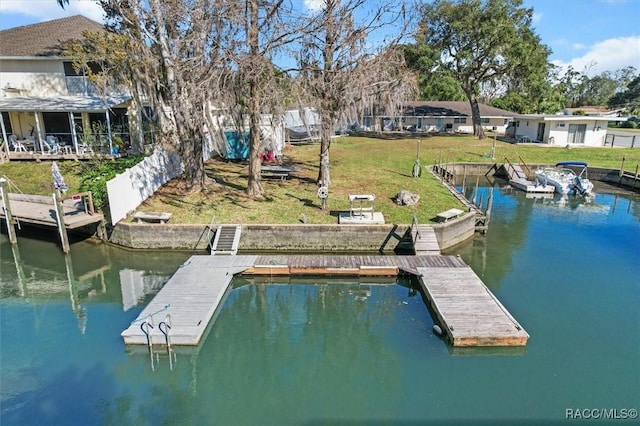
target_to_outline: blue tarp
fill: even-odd
[[[250,137],[248,132],[241,133],[237,131],[225,131],[224,134],[226,141],[226,151],[224,155],[226,159],[247,159],[249,156],[249,151]]]

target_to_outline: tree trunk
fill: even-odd
[[[260,122],[260,105],[258,81],[259,78],[257,70],[249,69],[249,87],[248,110],[250,125],[249,173],[248,179],[247,194],[251,197],[261,197],[263,193],[261,182],[260,136],[259,128]],[[250,22],[248,32],[249,58],[257,58],[259,54],[259,40],[258,35],[259,11],[258,0],[250,0]]]
[[[472,120],[474,131],[474,136],[480,139],[485,139],[486,137],[484,130],[482,126],[481,119],[477,97],[473,91],[468,91],[467,95],[469,99],[470,104],[472,113]]]
[[[249,106],[250,138],[249,161],[249,173],[247,190],[247,194],[251,197],[260,197],[263,193],[263,189],[261,183],[260,135],[259,123],[260,113],[259,101],[257,93],[257,83],[252,79],[249,86]]]
[[[317,182],[318,186],[330,186],[330,178],[329,155],[333,129],[333,125],[330,116],[325,117],[321,117],[320,154],[319,172]]]

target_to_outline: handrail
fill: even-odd
[[[413,218],[411,228],[412,226],[412,231],[414,227],[415,229],[416,235],[416,239],[420,238],[419,228],[419,224],[417,218],[417,214],[415,210],[413,213]]]
[[[521,162],[527,170],[529,175],[531,175],[531,170],[524,160],[523,160],[521,156],[519,155],[518,157]]]
[[[154,328],[152,324],[146,320],[141,323],[140,327],[141,331],[145,334],[149,351],[152,351],[152,340],[150,337],[150,328],[152,329]],[[145,325],[147,326],[146,331],[145,329]]]
[[[508,165],[512,170],[516,170],[515,169],[513,165],[506,156],[505,158],[504,156],[504,159]],[[510,176],[509,170],[507,170],[507,172]]]
[[[214,247],[212,246],[213,242],[211,237],[211,233],[214,232],[215,234],[215,228],[216,230],[218,226],[217,222],[216,217],[214,214],[211,219],[210,223],[208,226],[206,238],[207,242],[207,245],[211,251]]]

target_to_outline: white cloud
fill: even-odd
[[[50,20],[79,14],[99,22],[103,22],[103,10],[92,0],[70,0],[68,5],[63,9],[57,4],[56,0],[0,0],[0,14],[5,15],[2,19],[8,19],[5,14],[18,14],[37,19],[41,22]]]
[[[320,11],[325,5],[325,0],[304,0],[304,4],[305,6],[309,11],[316,12]]]
[[[586,71],[589,76],[597,75],[607,71],[614,71],[631,65],[640,71],[640,36],[630,36],[610,39],[599,42],[589,47],[588,52],[581,56],[573,59],[567,62],[557,60],[552,62],[556,65],[562,68],[561,75],[570,65],[575,70],[579,72]]]
[[[543,13],[540,13],[534,12],[532,16],[532,21],[533,23],[537,23],[541,21],[543,17]]]
[[[573,43],[571,47],[575,50],[582,50],[587,49],[587,46],[583,44],[579,43]]]

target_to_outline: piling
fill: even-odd
[[[53,198],[54,204],[56,211],[56,219],[59,233],[61,240],[63,251],[65,253],[69,253],[70,249],[66,227],[64,221],[64,209],[63,211],[61,196],[57,189],[53,194]]]
[[[14,221],[13,216],[11,210],[9,197],[7,189],[7,180],[4,178],[0,178],[0,194],[3,203],[2,208],[4,209],[10,243],[15,245],[17,242],[17,238],[16,231],[14,225]]]

